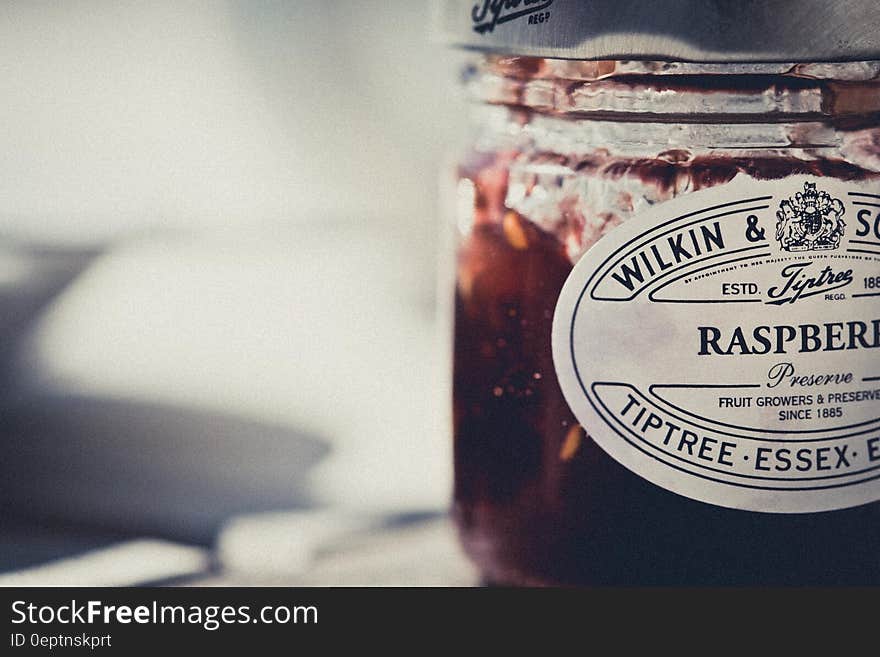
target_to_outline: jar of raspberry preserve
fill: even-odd
[[[453,403],[455,476],[453,513],[464,547],[488,583],[511,585],[880,585],[880,23],[877,2],[680,2],[570,1],[461,0],[438,3],[438,26],[448,42],[476,51],[462,78],[473,107],[472,138],[457,167]]]

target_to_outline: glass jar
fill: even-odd
[[[457,168],[453,404],[455,476],[453,513],[464,547],[488,583],[511,585],[880,584],[880,491],[872,477],[879,399],[870,366],[880,372],[878,301],[870,286],[880,264],[880,62],[808,63],[687,62],[609,59],[577,60],[485,54],[466,67],[464,85],[474,104],[470,146]],[[709,286],[731,323],[708,319],[720,306],[643,304],[631,311],[611,306],[588,331],[592,342],[579,345],[571,314],[576,292],[630,241],[649,233],[671,213],[685,216],[747,195],[762,196],[765,206],[713,225],[735,225],[742,249],[768,249],[753,271],[732,279],[717,268],[703,284],[696,265],[681,261],[691,287]],[[560,362],[568,347],[556,334],[570,336],[574,369],[650,371],[651,381],[711,381],[657,401],[658,408],[707,407],[695,436],[663,426],[670,436],[641,451],[666,450],[665,464],[645,465],[633,444],[617,446],[601,411],[590,411],[569,367]],[[629,273],[648,278],[668,266],[714,246],[704,227],[682,251],[681,238],[632,256]],[[848,369],[850,357],[860,359],[858,381],[791,383],[805,372],[778,372],[781,386],[766,378],[772,366],[800,365],[815,352],[822,352],[822,373]],[[864,473],[850,489],[817,484],[836,457],[839,468]],[[834,294],[860,298],[851,322],[829,322]],[[705,455],[708,473],[735,466],[741,470],[718,484],[678,473],[679,465],[695,473]],[[813,420],[839,438],[845,428],[862,442],[824,446],[810,433]],[[734,445],[732,425],[729,418],[757,429]],[[812,262],[816,295],[792,297],[814,292],[797,277]],[[640,403],[632,398],[622,412],[634,427]],[[852,423],[815,416],[845,412]],[[597,244],[606,260],[586,263]],[[655,421],[638,419],[641,432],[649,435]],[[752,408],[716,410],[722,405],[748,404]],[[760,488],[776,476],[780,489]]]

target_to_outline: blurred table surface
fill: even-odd
[[[428,283],[430,268],[389,228],[342,223],[290,229],[247,230],[195,235],[150,235],[82,252],[7,243],[7,264],[21,264],[22,276],[6,287],[0,320],[0,407],[4,420],[4,456],[0,468],[0,586],[118,586],[143,584],[410,585],[468,585],[477,581],[442,513],[450,491],[452,460],[446,407],[449,357],[437,347],[439,328]],[[264,543],[259,532],[238,531],[243,549],[232,553],[234,568],[220,555],[230,523],[283,508]],[[325,515],[314,529],[308,516],[312,512]],[[260,561],[269,554],[273,572]]]
[[[60,536],[53,547],[57,553],[63,541],[69,545],[68,555],[53,559],[43,559],[24,568],[0,573],[0,586],[126,586],[149,585],[172,586],[337,586],[466,587],[480,584],[476,571],[461,551],[452,522],[446,516],[428,515],[403,521],[399,518],[383,523],[368,522],[359,528],[349,528],[316,537],[315,532],[304,543],[289,533],[283,520],[269,520],[269,533],[258,524],[235,529],[236,540],[223,542],[223,533],[217,544],[209,548],[146,538],[65,541]],[[24,550],[29,542],[26,532],[19,532],[13,539]],[[46,537],[33,534],[30,543],[46,544]]]
[[[479,580],[473,567],[460,550],[452,523],[446,518],[437,518],[410,524],[402,527],[369,531],[324,548],[317,553],[311,566],[301,573],[287,575],[221,571],[216,574],[188,579],[177,583],[190,586],[465,586],[477,585]]]

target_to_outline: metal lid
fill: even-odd
[[[435,26],[440,38],[451,45],[506,54],[571,59],[639,59],[708,62],[795,62],[846,61],[880,59],[880,0],[435,0]]]

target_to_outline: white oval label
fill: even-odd
[[[880,187],[823,178],[792,177],[775,182],[736,182],[687,195],[662,204],[621,225],[597,243],[574,267],[558,299],[553,326],[553,355],[559,382],[572,411],[594,440],[616,460],[645,479],[684,496],[725,507],[764,512],[799,513],[838,509],[880,500]]]

